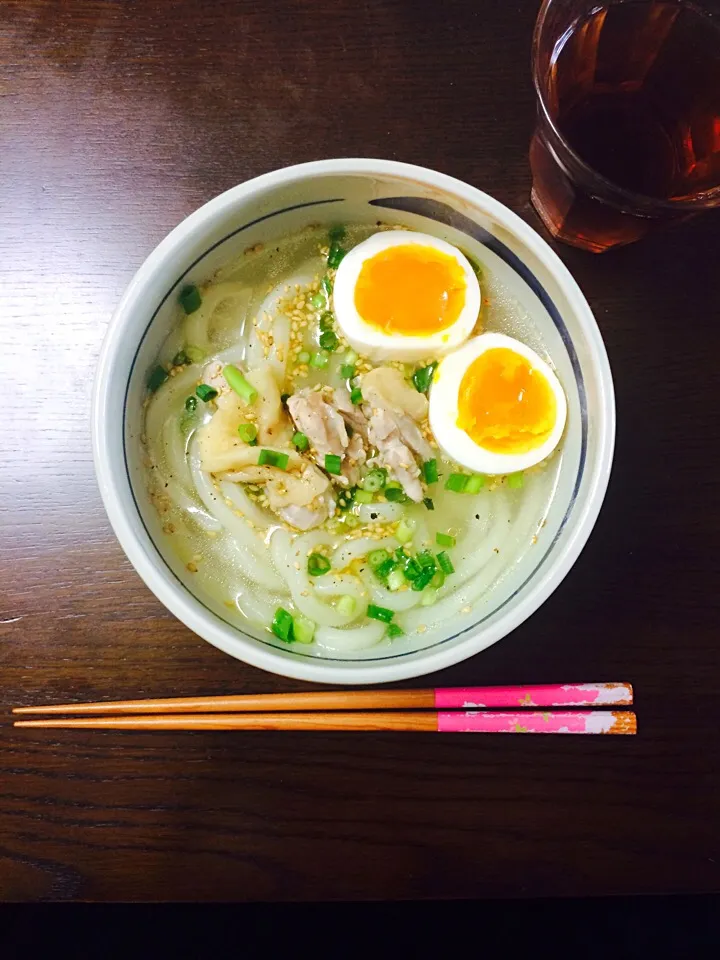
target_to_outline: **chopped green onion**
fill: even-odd
[[[363,401],[363,397],[361,389],[356,387],[351,392],[350,397],[352,405],[360,405]]]
[[[309,440],[307,436],[302,432],[298,431],[292,436],[292,441],[298,451],[304,451],[308,449],[309,445]]]
[[[202,300],[199,290],[193,283],[184,287],[179,294],[179,301],[185,313],[189,315],[200,308]]]
[[[392,622],[388,625],[387,632],[387,636],[391,639],[404,635],[404,631],[402,629],[398,624]]]
[[[405,584],[405,577],[402,568],[396,566],[389,574],[387,578],[387,585],[389,590],[396,591],[400,589]]]
[[[444,487],[449,490],[460,493],[465,491],[469,478],[467,475],[458,473],[451,473],[445,483]]]
[[[405,494],[401,484],[394,481],[385,485],[384,494],[388,502],[403,502],[408,499]]]
[[[524,476],[522,472],[516,472],[507,476],[507,481],[509,489],[519,489],[523,487],[524,481]]]
[[[433,569],[427,567],[422,569],[418,576],[412,581],[411,587],[413,591],[419,592],[425,589],[433,578],[435,574]]]
[[[355,613],[357,606],[357,602],[355,597],[348,595],[344,595],[339,598],[336,608],[338,612],[346,616],[350,616]]]
[[[404,573],[407,580],[415,580],[420,573],[422,569],[417,561],[412,557],[408,557],[405,562],[404,569]]]
[[[442,571],[447,575],[454,573],[454,567],[448,554],[444,551],[437,554],[437,560]]]
[[[310,364],[317,369],[322,369],[328,366],[329,356],[324,350],[313,354],[310,360]]]
[[[340,510],[347,510],[352,506],[357,490],[355,487],[347,490],[338,490],[338,496],[337,505]]]
[[[245,377],[241,371],[235,366],[231,364],[226,364],[223,369],[223,376],[230,387],[236,393],[249,404],[254,404],[258,396],[258,391]]]
[[[305,364],[309,363],[310,359],[310,353],[306,351],[301,351],[297,358],[298,364]]]
[[[328,276],[324,276],[321,281],[321,288],[329,299],[333,289],[333,284],[331,278]]]
[[[147,386],[151,392],[156,392],[159,388],[168,378],[168,373],[162,366],[157,365],[150,374],[147,381]]]
[[[319,323],[321,331],[328,331],[333,329],[334,325],[334,317],[332,312],[326,311],[321,315]]]
[[[256,425],[252,423],[243,423],[238,426],[238,434],[243,441],[251,445],[255,445],[257,442],[258,429]]]
[[[429,606],[435,603],[437,599],[437,589],[432,588],[432,583],[430,588],[425,591],[421,600],[421,606]]]
[[[378,468],[372,470],[365,476],[361,482],[363,488],[368,491],[373,492],[378,492],[383,489],[386,482],[386,475],[385,470]]]
[[[174,357],[172,361],[172,366],[182,366],[190,364],[190,359],[184,350],[180,350]]]
[[[333,351],[338,346],[339,340],[335,333],[330,330],[327,330],[320,334],[319,343],[324,350]]]
[[[454,536],[440,532],[436,532],[436,542],[439,546],[448,547],[454,547],[456,544],[456,540]]]
[[[432,499],[430,498],[424,498],[423,503],[428,510],[434,510],[434,503]]]
[[[394,611],[373,604],[369,604],[367,610],[368,617],[387,623],[391,622],[394,616]]]
[[[398,541],[402,544],[406,544],[412,540],[415,530],[415,521],[403,518],[398,525],[395,535]]]
[[[485,477],[481,474],[474,474],[467,478],[467,482],[465,486],[464,492],[470,494],[476,494],[482,489],[485,483]]]
[[[300,643],[309,644],[313,642],[316,626],[315,622],[303,616],[295,616],[293,626],[294,640]]]
[[[282,470],[286,470],[289,462],[289,455],[286,453],[279,453],[271,450],[263,449],[259,453],[258,466],[266,465],[276,467]]]
[[[461,249],[460,251],[465,257],[468,261],[473,271],[480,280],[482,277],[482,269],[478,261],[471,255],[465,250]]]
[[[189,359],[194,363],[198,363],[206,358],[206,353],[200,348],[196,346],[190,345],[185,347],[185,352]]]
[[[218,391],[214,388],[206,384],[201,384],[196,387],[196,393],[198,397],[206,403],[211,401],[218,396]]]
[[[423,569],[429,569],[434,572],[436,568],[435,558],[431,552],[427,550],[420,551],[416,557],[417,561]]]
[[[440,589],[444,585],[446,574],[441,570],[437,570],[434,575],[430,583],[430,586],[436,589]]]
[[[398,567],[398,562],[391,557],[388,558],[374,568],[374,572],[379,579],[384,580]]]
[[[283,641],[289,643],[294,639],[294,623],[292,615],[282,607],[278,607],[276,611],[272,622],[271,629],[276,636]]]
[[[318,292],[311,297],[309,302],[311,306],[318,310],[323,309],[326,305],[326,299],[323,293]]]
[[[430,459],[432,460],[425,461],[423,465],[423,473],[425,482],[428,484],[434,483],[438,481],[437,459]]]
[[[187,412],[191,412],[195,411],[197,407],[198,399],[194,396],[190,396],[186,398],[184,406]]]
[[[354,528],[358,526],[360,521],[358,517],[351,513],[347,513],[344,519],[344,522],[348,528]]]
[[[331,242],[336,242],[341,240],[344,238],[346,231],[344,226],[338,224],[331,227],[328,235]]]
[[[326,454],[324,460],[324,465],[327,472],[334,475],[341,475],[342,461],[340,455]]]
[[[345,355],[345,363],[353,365],[357,363],[358,358],[358,354],[352,350],[349,350]]]
[[[321,554],[316,553],[312,553],[308,556],[307,565],[307,571],[309,575],[314,577],[321,576],[329,572],[331,565],[329,560]]]
[[[375,568],[387,560],[390,556],[389,552],[384,548],[380,548],[371,551],[368,555],[368,561],[371,567]]]
[[[345,255],[346,251],[334,241],[330,247],[327,262],[328,266],[332,269],[336,269],[340,264]]]
[[[369,504],[373,502],[373,494],[369,491],[362,489],[358,489],[354,495],[354,499],[356,503],[363,504]]]
[[[417,391],[423,393],[427,393],[432,381],[433,376],[438,364],[434,361],[426,367],[417,369],[412,376],[413,383]]]
[[[340,368],[340,373],[342,378],[347,380],[352,378],[355,374],[356,369],[354,365],[350,364],[342,364]]]

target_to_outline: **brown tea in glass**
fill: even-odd
[[[720,204],[720,3],[653,2],[649,0],[620,0],[597,4],[575,0],[544,0],[536,26],[533,53],[533,72],[538,98],[538,125],[529,150],[533,177],[532,202],[548,229],[559,239],[595,252],[637,240],[655,225],[682,218]]]

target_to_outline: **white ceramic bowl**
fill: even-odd
[[[149,588],[189,629],[232,656],[275,673],[316,682],[368,684],[418,676],[454,664],[482,650],[508,634],[538,608],[568,572],[588,538],[604,497],[611,467],[615,420],[612,378],[602,339],[586,300],[564,265],[537,233],[503,205],[473,187],[431,170],[385,160],[341,159],[308,163],[266,174],[223,193],[189,216],[151,253],[132,280],[113,317],[102,350],[96,379],[93,412],[93,443],[96,472],[108,515],[122,547]],[[148,500],[142,475],[140,440],[145,379],[175,316],[177,291],[182,284],[207,280],[220,265],[254,244],[279,239],[313,222],[376,222],[402,224],[441,237],[477,256],[517,298],[536,323],[568,396],[568,422],[559,479],[539,551],[531,550],[491,593],[491,601],[468,618],[468,626],[449,637],[409,637],[350,659],[311,656],[294,646],[281,648],[267,635],[250,627],[242,631],[225,620],[220,609],[191,594],[191,575],[163,548],[157,515]]]

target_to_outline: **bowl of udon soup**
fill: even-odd
[[[238,659],[281,675],[322,682],[365,684],[418,676],[473,656],[512,631],[550,595],[578,557],[598,514],[609,477],[614,439],[614,391],[605,349],[589,306],[566,268],[538,234],[500,203],[470,185],[426,169],[387,160],[318,161],[272,172],[226,191],[189,216],[150,254],[128,287],[109,327],[97,372],[93,419],[95,469],[112,526],[135,569],[165,606],[199,636]]]

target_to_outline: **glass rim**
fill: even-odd
[[[720,185],[687,197],[664,199],[632,191],[620,186],[600,173],[580,157],[552,119],[544,93],[538,67],[540,40],[548,10],[557,0],[542,0],[533,31],[531,54],[531,73],[537,100],[542,112],[542,118],[581,173],[599,185],[612,198],[605,201],[619,205],[629,205],[636,209],[664,211],[690,210],[720,205]],[[561,166],[565,166],[556,153],[556,160]],[[613,0],[604,0],[609,5]]]

